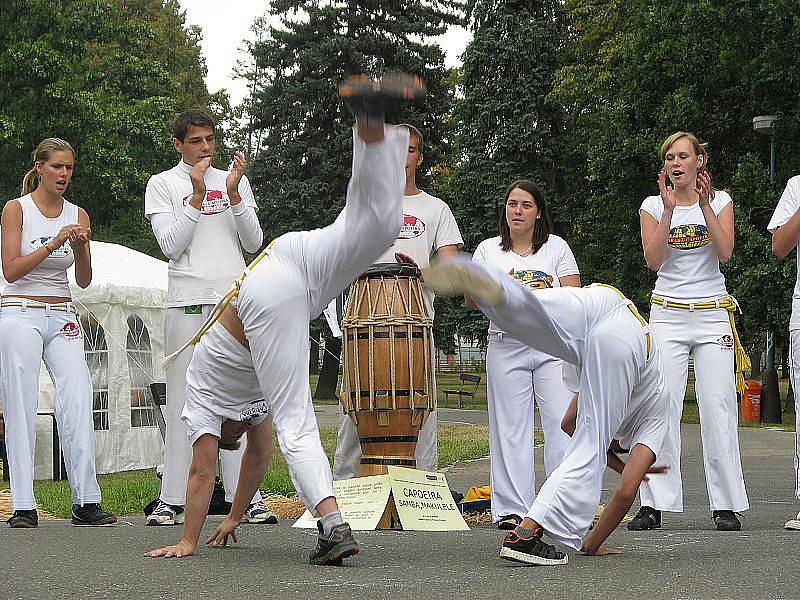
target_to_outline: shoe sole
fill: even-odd
[[[560,559],[549,559],[517,551],[503,546],[500,551],[500,558],[511,561],[530,565],[543,566],[554,566],[568,564],[568,555],[564,555],[564,557]]]
[[[423,269],[423,284],[438,294],[451,296],[463,294],[467,294],[480,303],[491,305],[499,304],[502,300],[503,294],[501,285],[488,276],[470,269],[464,265],[443,263],[433,266],[427,269]]]
[[[346,100],[363,96],[371,96],[378,95],[410,101],[418,99],[424,96],[426,92],[425,84],[419,76],[411,75],[401,75],[387,76],[378,81],[371,80],[368,76],[353,76],[339,86],[339,95]]]
[[[660,524],[656,524],[651,526],[640,526],[636,525],[632,526],[630,522],[626,528],[630,531],[645,531],[658,529],[662,528]]]
[[[37,528],[39,524],[27,523],[17,523],[13,524],[9,524],[10,528]]]
[[[787,521],[784,526],[784,529],[789,530],[800,530],[800,519],[794,519]]]
[[[343,559],[359,553],[360,548],[357,542],[353,542],[333,548],[327,553],[320,557],[308,559],[311,565],[324,565],[337,566],[342,564]]]
[[[77,527],[114,527],[117,523],[117,519],[112,520],[114,521],[107,522],[91,523],[72,519],[71,525]]]

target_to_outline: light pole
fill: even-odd
[[[753,129],[758,134],[770,137],[770,185],[774,187],[775,177],[775,138],[774,134],[775,128],[775,124],[778,119],[778,115],[761,115],[753,118]],[[769,330],[766,335],[766,368],[770,369],[774,368],[775,347],[774,340],[774,332]]]
[[[763,422],[781,423],[782,419],[780,396],[777,373],[774,366],[775,358],[775,346],[774,333],[771,329],[766,332],[766,367],[762,376],[763,383],[761,405],[761,418]],[[770,137],[770,186],[774,187],[776,154],[775,143],[775,124],[778,119],[778,115],[761,115],[753,118],[753,129],[758,134]]]

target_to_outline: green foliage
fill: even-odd
[[[567,109],[564,163],[568,172],[562,199],[573,227],[570,240],[586,281],[597,280],[617,285],[639,303],[645,303],[655,277],[645,269],[639,234],[637,209],[646,196],[657,193],[656,178],[661,165],[657,152],[661,141],[676,130],[692,131],[707,143],[716,188],[731,188],[736,208],[737,245],[732,263],[725,269],[730,291],[737,293],[745,311],[742,327],[750,336],[767,324],[779,324],[784,330],[792,279],[791,267],[772,258],[765,227],[780,192],[764,181],[768,156],[768,141],[752,132],[752,117],[762,114],[778,114],[778,186],[785,182],[800,162],[798,116],[800,85],[796,67],[800,42],[800,8],[796,3],[779,0],[663,2],[567,0],[565,4],[570,23],[566,64],[558,71],[551,99]]]
[[[62,137],[71,143],[77,152],[76,173],[67,197],[86,209],[92,219],[97,239],[120,242],[155,255],[157,248],[142,213],[144,187],[149,176],[173,165],[176,155],[170,144],[169,124],[181,109],[212,104],[224,111],[227,102],[224,97],[210,98],[203,82],[205,67],[199,53],[199,31],[187,30],[177,0],[76,0],[66,3],[49,0],[9,0],[0,13],[0,149],[5,167],[0,176],[0,199],[17,198],[23,174],[33,165],[29,156],[39,141],[47,137]]]
[[[351,117],[338,98],[337,87],[345,76],[358,73],[376,75],[395,70],[418,73],[426,80],[430,94],[426,101],[404,111],[400,118],[416,125],[424,132],[428,146],[426,154],[435,163],[444,139],[444,121],[451,95],[441,49],[433,44],[421,42],[420,38],[443,33],[446,25],[457,21],[458,2],[447,1],[318,3],[302,0],[272,2],[271,13],[284,15],[281,28],[267,26],[264,22],[256,23],[260,40],[251,46],[254,67],[248,74],[255,91],[250,101],[251,125],[247,132],[256,140],[255,152],[258,158],[251,178],[262,202],[261,216],[267,237],[274,237],[288,230],[313,228],[331,223],[343,205],[351,158]]]
[[[552,89],[554,73],[559,66],[563,23],[560,3],[554,0],[520,1],[493,1],[475,1],[471,6],[470,23],[473,37],[464,54],[459,84],[464,96],[455,104],[454,121],[457,133],[453,157],[454,171],[446,186],[446,194],[459,221],[467,250],[472,251],[481,240],[497,235],[497,222],[502,213],[504,191],[513,180],[524,177],[536,180],[551,201],[557,199],[561,172],[559,160],[563,109],[547,97]],[[437,328],[447,329],[473,339],[480,339],[486,331],[487,321],[476,312],[468,313],[460,302],[446,301],[437,313]],[[560,222],[562,213],[557,200],[550,204],[551,214]]]

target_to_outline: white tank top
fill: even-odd
[[[71,297],[67,279],[66,271],[75,262],[72,248],[66,241],[29,273],[16,281],[7,285],[3,291],[3,295],[26,296],[44,296]],[[17,199],[22,209],[22,231],[20,249],[20,256],[25,256],[33,252],[56,236],[63,226],[78,223],[78,207],[64,200],[61,213],[58,217],[50,218],[44,216],[34,202],[30,194]]]

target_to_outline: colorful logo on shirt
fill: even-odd
[[[418,237],[424,234],[426,227],[425,223],[420,219],[412,215],[404,214],[404,222],[397,239],[410,239]]]
[[[55,249],[50,255],[50,257],[57,258],[63,258],[69,256],[70,249],[67,242],[64,242],[61,246]],[[43,236],[30,241],[30,245],[32,252],[40,248],[55,237],[53,236]]]
[[[723,351],[730,351],[734,348],[734,343],[733,339],[731,335],[724,335],[719,338],[715,342],[720,346]]]
[[[674,227],[670,231],[668,239],[668,245],[673,248],[681,250],[694,249],[702,247],[706,245],[711,241],[710,234],[706,225],[698,224],[687,224]]]
[[[264,417],[269,414],[270,410],[269,405],[265,399],[260,399],[249,403],[240,415],[240,421],[246,421],[258,419]]]
[[[204,215],[213,215],[226,211],[230,206],[230,202],[227,194],[219,190],[207,190],[205,197],[201,205],[200,213]],[[184,206],[187,205],[191,196],[186,196],[183,201]]]
[[[81,338],[81,331],[79,327],[76,323],[72,322],[68,322],[61,328],[59,332],[62,336],[68,340],[76,340]]]
[[[525,269],[523,270],[512,270],[511,274],[516,280],[533,289],[551,288],[554,278],[550,275],[542,271]]]

